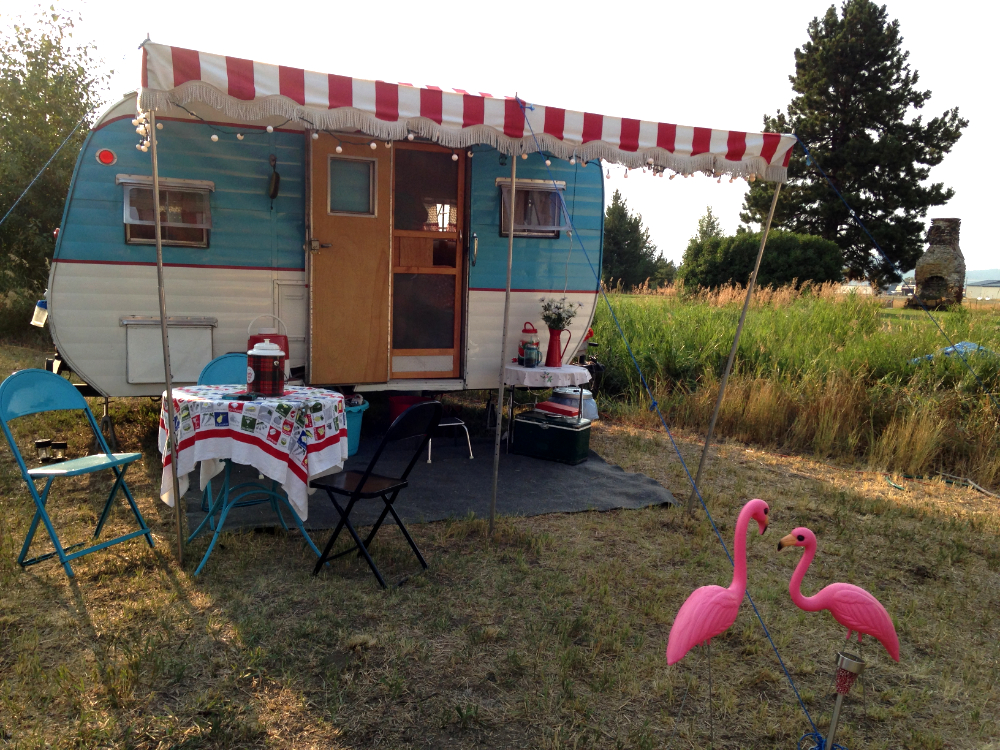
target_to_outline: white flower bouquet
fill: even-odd
[[[567,301],[566,296],[558,299],[539,298],[542,303],[542,319],[550,329],[563,330],[567,329],[572,320],[583,305],[582,303]]]

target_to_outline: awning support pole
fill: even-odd
[[[513,250],[517,154],[511,154],[511,181],[509,197],[508,252],[502,343],[498,382],[498,397],[495,436],[492,491],[489,521],[489,536],[493,536],[495,524],[498,476],[505,384],[505,374],[511,289],[512,263],[512,254]],[[513,429],[513,404],[508,429]]]
[[[171,473],[176,523],[178,564],[183,567],[183,555],[184,539],[182,517],[182,500],[180,496],[177,469],[177,445],[175,427],[175,419],[172,394],[172,378],[170,364],[163,267],[162,236],[161,224],[157,148],[157,133],[154,113],[151,109],[149,113],[150,145],[151,149],[155,237],[159,307],[166,392],[168,441],[171,455]]]
[[[775,189],[770,208],[762,233],[760,245],[753,270],[749,279],[744,303],[729,356],[726,364],[721,382],[716,404],[711,417],[695,480],[695,485],[688,499],[687,510],[689,514],[693,514],[697,492],[696,488],[701,486],[701,480],[718,415],[722,404],[728,380],[734,361],[749,306],[755,286],[759,268],[781,188],[781,183],[777,183]]]

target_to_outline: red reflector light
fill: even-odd
[[[98,162],[103,165],[108,166],[115,164],[117,160],[115,153],[109,149],[102,149],[97,152],[96,157]]]

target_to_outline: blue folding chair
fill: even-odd
[[[14,373],[0,384],[0,424],[36,506],[36,511],[17,561],[23,568],[57,555],[69,578],[74,576],[70,561],[90,553],[142,535],[152,549],[154,544],[151,534],[124,480],[126,468],[141,457],[140,453],[112,453],[109,448],[86,401],[74,385],[62,377],[44,370],[29,369]],[[116,478],[92,538],[98,539],[117,493],[121,489],[141,529],[85,548],[86,542],[63,547],[46,509],[50,489],[55,477],[70,477],[111,469]],[[93,432],[98,446],[102,453],[28,469],[9,427],[9,420],[37,413],[66,410],[82,410]],[[26,559],[40,520],[43,523],[56,551]],[[35,482],[45,478],[44,488],[40,495]]]
[[[306,531],[298,515],[280,492],[276,482],[272,481],[269,488],[257,482],[244,482],[231,487],[231,476],[232,462],[225,458],[222,482],[218,495],[214,493],[211,479],[206,485],[202,498],[202,509],[207,514],[188,539],[189,543],[207,528],[215,532],[205,554],[194,574],[198,575],[205,565],[213,550],[231,508],[246,507],[269,502],[284,530],[288,530],[280,508],[279,502],[286,506],[307,543],[319,557],[320,552]],[[203,369],[198,378],[198,385],[242,385],[246,384],[247,355],[242,353],[229,353],[212,360]],[[220,514],[218,521],[214,520],[216,513]]]

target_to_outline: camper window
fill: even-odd
[[[376,161],[372,159],[361,159],[329,156],[329,214],[347,214],[374,217],[376,204]]]
[[[544,238],[558,238],[563,227],[563,217],[561,192],[565,189],[565,183],[545,180],[517,180],[514,203],[514,236]],[[503,181],[498,180],[502,198],[501,202],[500,231],[501,236],[507,236],[510,223],[510,179]]]
[[[208,247],[211,221],[208,191],[169,187],[160,189],[160,218],[163,244],[179,246]],[[155,232],[153,192],[151,187],[126,184],[124,190],[124,218],[127,244],[155,244]]]

